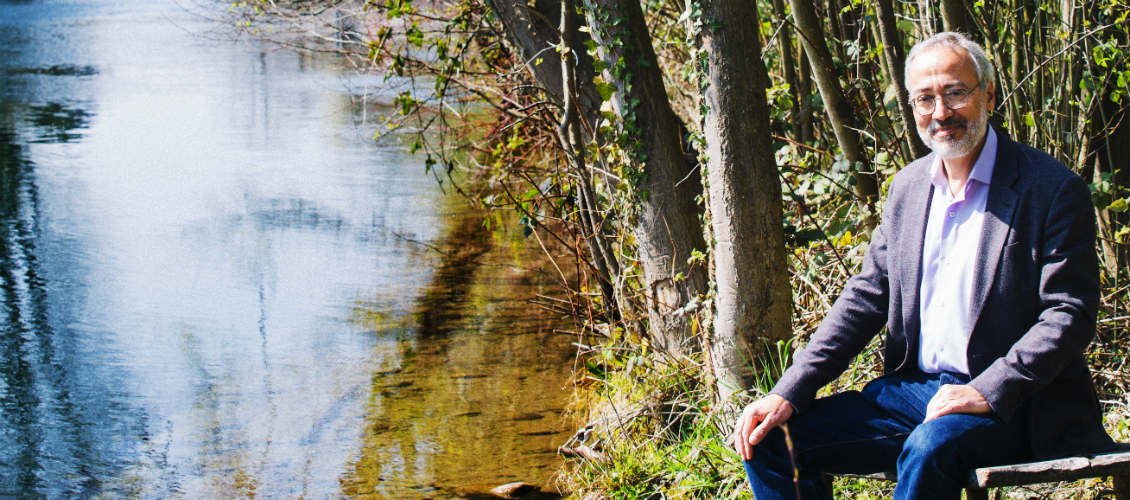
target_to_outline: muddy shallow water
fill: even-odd
[[[553,451],[571,428],[561,415],[571,390],[572,337],[554,333],[561,319],[525,303],[535,294],[557,291],[539,247],[505,224],[487,232],[465,202],[442,193],[419,159],[393,146],[376,146],[355,98],[359,87],[335,61],[256,46],[172,1],[0,0],[0,430],[0,498],[448,498],[468,485],[524,481],[546,485],[559,461]]]

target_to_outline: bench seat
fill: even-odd
[[[1115,500],[1130,500],[1130,444],[1118,443],[1119,449],[1112,452],[1083,456],[1078,456],[1046,461],[981,468],[971,471],[966,484],[966,496],[968,500],[988,500],[988,488],[1028,485],[1113,476]],[[889,481],[897,481],[897,474],[893,471],[883,473],[861,476],[847,476]]]

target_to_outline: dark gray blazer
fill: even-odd
[[[1082,352],[1094,336],[1100,291],[1094,212],[1086,182],[1046,153],[1014,142],[998,131],[998,151],[987,202],[974,282],[971,317],[974,324],[967,351],[972,386],[980,392],[1006,424],[1020,418],[1031,427],[1033,453],[1040,459],[1115,448],[1102,426],[1102,411]],[[823,322],[772,391],[788,399],[801,413],[810,405],[819,389],[839,376],[883,326],[887,326],[884,362],[884,375],[918,369],[921,256],[932,187],[929,173],[934,154],[911,163],[896,175],[890,186],[879,229],[875,230],[860,273],[851,278]]]

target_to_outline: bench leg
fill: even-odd
[[[989,500],[988,491],[987,489],[980,489],[968,488],[965,490],[966,494],[966,500]]]
[[[1130,475],[1123,475],[1121,476],[1113,476],[1113,483],[1114,495],[1115,500],[1130,500]]]

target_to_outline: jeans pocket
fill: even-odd
[[[940,375],[939,381],[941,385],[965,385],[969,382],[969,378],[963,374],[947,372],[942,372]]]

